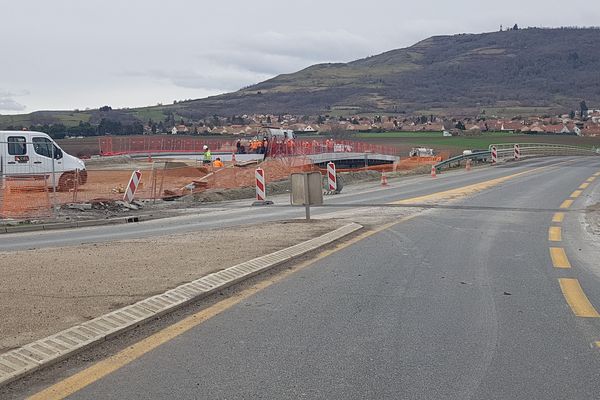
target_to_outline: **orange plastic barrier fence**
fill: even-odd
[[[4,179],[4,185],[0,193],[0,218],[32,218],[52,215],[52,205],[60,205],[69,203],[98,202],[106,202],[123,199],[125,190],[133,170],[140,169],[142,175],[135,199],[160,199],[201,192],[210,189],[225,189],[253,187],[255,183],[255,172],[256,164],[251,164],[245,167],[234,166],[227,161],[222,169],[192,161],[167,161],[154,158],[152,162],[133,160],[123,165],[113,165],[97,164],[96,170],[92,164],[87,171],[87,182],[68,191],[53,193],[50,183],[43,179]],[[309,162],[305,157],[286,157],[268,158],[259,165],[264,169],[267,184],[288,178],[291,173],[320,169]],[[367,170],[383,171],[405,170],[436,163],[439,157],[402,159],[399,163],[369,166]],[[366,170],[365,168],[347,169],[338,168],[338,172]]]

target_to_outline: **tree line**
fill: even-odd
[[[106,119],[102,119],[98,125],[94,125],[87,122],[80,121],[78,125],[68,127],[61,123],[25,126],[7,126],[5,130],[20,130],[27,129],[33,131],[41,131],[46,133],[55,139],[61,139],[67,136],[84,136],[119,135],[140,135],[144,133],[144,127],[142,123],[136,122],[129,124],[125,124],[118,121],[114,121]]]

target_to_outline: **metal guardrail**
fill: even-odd
[[[451,167],[453,163],[460,164],[461,161],[469,159],[474,160],[485,162],[491,159],[491,151],[483,151],[481,152],[477,152],[469,154],[465,154],[453,157],[434,165],[437,171],[438,171],[445,167]]]
[[[492,147],[496,147],[499,159],[506,158],[512,158],[514,153],[514,145],[518,144],[520,148],[522,156],[535,155],[545,155],[549,156],[554,155],[600,155],[600,149],[591,148],[569,145],[542,143],[502,143],[498,144],[492,144],[488,147],[491,152]]]
[[[600,155],[600,148],[591,148],[568,145],[541,143],[518,143],[523,157],[524,156],[581,155]],[[491,144],[488,151],[477,152],[470,154],[465,154],[453,157],[434,165],[437,171],[443,168],[450,167],[455,163],[459,165],[461,161],[470,159],[472,160],[485,162],[487,161],[491,162],[491,151],[492,147],[496,147],[499,159],[513,158],[514,154],[514,146],[516,143],[501,143],[499,144]]]

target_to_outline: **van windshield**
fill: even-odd
[[[54,150],[54,159],[61,159],[63,156],[61,149],[54,145],[48,138],[40,137],[34,137],[32,140],[34,150],[36,154],[44,156],[52,159],[53,152]]]

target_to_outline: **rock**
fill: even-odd
[[[74,209],[82,211],[91,210],[92,208],[92,204],[88,203],[71,203],[66,206],[70,209]]]
[[[127,209],[133,210],[137,210],[139,207],[134,204],[128,203],[124,201],[116,201],[115,204],[119,206],[123,207]]]

